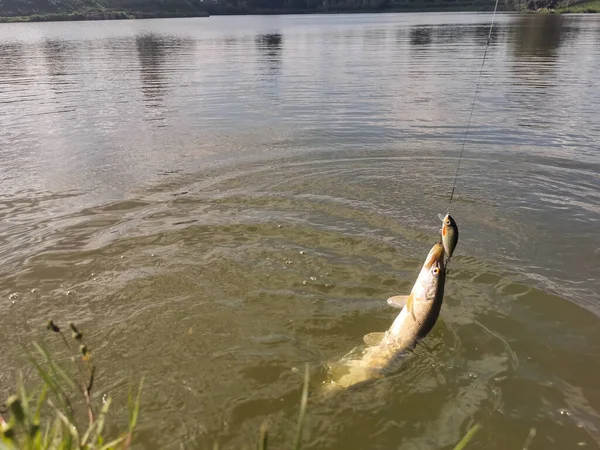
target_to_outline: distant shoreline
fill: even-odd
[[[558,4],[551,8],[546,7],[542,7],[536,10],[523,11],[529,14],[552,14],[560,15],[565,14],[591,14],[600,13],[600,0],[566,0],[568,1],[562,0]]]
[[[106,12],[88,12],[54,13],[19,16],[0,16],[0,23],[43,22],[76,21],[111,20],[126,20],[168,18],[189,18],[219,16],[262,15],[292,15],[325,14],[362,14],[424,12],[492,12],[491,8],[485,6],[479,7],[468,7],[447,7],[441,8],[431,7],[420,8],[416,7],[412,8],[360,9],[347,9],[295,10],[291,9],[277,10],[231,11],[223,11],[208,13],[203,12],[193,13],[165,13],[161,12],[151,13],[116,11]]]
[[[209,17],[209,14],[204,12],[179,14],[175,13],[164,13],[162,12],[152,13],[130,12],[116,11],[109,12],[86,12],[56,13],[40,14],[20,16],[0,16],[0,23],[44,22],[79,21],[110,20],[130,20],[141,19],[164,18],[204,17]]]
[[[541,10],[540,13],[555,14],[591,14],[600,13],[600,0],[591,1],[585,2],[580,2],[574,1],[572,5],[567,6],[559,7],[553,10]]]
[[[483,6],[464,5],[466,6],[445,6],[441,8],[436,6],[426,7],[405,7],[383,8],[312,9],[254,10],[222,11],[210,12],[155,12],[101,11],[41,14],[18,16],[0,16],[0,23],[45,22],[76,21],[119,20],[153,19],[162,18],[204,18],[212,16],[272,15],[298,15],[321,14],[367,14],[390,13],[421,13],[428,12],[432,13],[455,12],[491,12],[492,8],[487,5]],[[500,6],[499,11],[520,14],[560,14],[583,13],[600,13],[600,0],[589,2],[579,2],[572,6],[553,9],[542,9],[535,11],[520,11],[507,10],[504,5]]]

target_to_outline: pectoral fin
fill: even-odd
[[[385,334],[385,332],[373,332],[371,333],[367,334],[363,337],[364,343],[370,346],[374,346],[379,344],[383,338]]]
[[[414,313],[414,298],[412,294],[413,293],[411,293],[408,298],[406,304],[407,311],[411,314],[414,320],[416,320],[416,317]]]
[[[393,296],[387,299],[387,301],[388,305],[394,308],[401,309],[405,307],[407,303],[410,296],[408,295],[396,295],[398,296]]]

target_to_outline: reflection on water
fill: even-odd
[[[510,94],[513,103],[520,106],[516,111],[519,125],[530,129],[549,130],[553,128],[562,128],[574,137],[579,133],[587,133],[563,115],[566,103],[581,104],[583,91],[579,89],[568,89],[572,84],[572,76],[564,73],[562,49],[568,48],[577,38],[581,31],[577,24],[566,20],[564,16],[544,15],[539,17],[523,16],[513,26],[514,37],[511,41],[513,60],[511,64],[515,89]],[[553,145],[560,145],[568,140],[575,144],[571,137],[562,139]],[[573,69],[582,63],[579,61],[572,61]],[[525,110],[530,110],[526,118],[519,111]],[[586,71],[582,70],[581,75],[586,77]],[[575,60],[582,55],[573,55]]]
[[[68,74],[67,63],[68,58],[73,57],[74,48],[64,41],[48,40],[44,43],[43,48],[44,55],[48,69],[48,73],[50,77],[62,77]]]
[[[69,69],[69,58],[73,58],[75,50],[71,45],[63,41],[53,40],[47,40],[43,46],[43,51],[47,72],[52,89],[57,95],[64,91],[71,82],[68,81]]]
[[[565,29],[567,24],[563,15],[543,15],[535,18],[525,16],[519,19],[515,27],[515,37],[512,41],[513,48],[516,56],[524,58],[533,56],[548,57],[556,57],[559,47],[564,44],[564,39]]]
[[[411,35],[410,40],[411,45],[416,45],[414,46],[423,45],[427,45],[431,44],[432,40],[432,31],[430,28],[422,27],[415,27],[411,30],[410,35]]]
[[[276,75],[280,72],[283,47],[282,43],[283,39],[282,34],[264,34],[262,35],[258,35],[255,39],[256,45],[258,49],[263,56],[263,60],[265,61],[267,69],[267,73],[271,75]]]
[[[395,315],[384,303],[388,296],[406,294],[440,226],[436,216],[445,208],[489,30],[490,14],[355,14],[346,16],[248,17],[117,22],[3,25],[0,29],[0,198],[0,343],[0,395],[13,385],[21,361],[19,344],[46,337],[41,331],[48,318],[77,321],[88,335],[99,365],[98,392],[112,394],[115,406],[126,402],[126,389],[113,384],[133,372],[147,378],[138,443],[145,448],[211,447],[214,437],[234,449],[248,443],[264,419],[269,421],[273,448],[284,448],[293,438],[301,379],[296,371],[309,361],[313,379],[306,436],[306,449],[393,448],[451,448],[475,421],[484,425],[472,445],[488,449],[521,448],[531,427],[538,431],[530,450],[599,448],[600,408],[599,235],[600,205],[598,140],[600,111],[598,17],[497,16],[452,208],[462,233],[448,277],[441,317],[430,334],[390,377],[322,402],[318,386],[325,378],[324,366],[362,343],[363,334],[386,329]]]
[[[148,33],[136,37],[135,41],[140,68],[141,88],[144,98],[144,103],[151,113],[150,120],[164,120],[165,101],[171,84],[170,74],[174,67],[177,67],[181,53],[189,50],[193,43],[190,39],[182,39],[171,36],[163,36],[152,33]]]
[[[22,82],[22,77],[26,71],[26,62],[22,44],[9,42],[0,42],[0,78],[2,85],[9,84],[17,84]]]
[[[485,46],[487,39],[490,34],[489,25],[475,26],[468,27],[448,25],[436,28],[419,26],[413,27],[410,31],[410,43],[414,46],[426,46],[431,45],[433,41],[437,44],[450,44],[455,45],[460,42],[466,42],[472,45]],[[497,41],[502,32],[502,25],[493,28],[490,41],[493,42]]]
[[[146,100],[145,103],[150,108],[163,106],[163,101],[167,88],[165,77],[165,65],[167,62],[167,51],[165,39],[153,34],[149,34],[136,37],[136,44],[139,61],[142,84],[142,91]]]
[[[265,50],[266,55],[273,57],[280,55],[282,40],[282,34],[264,34],[256,37],[256,42],[259,49]]]

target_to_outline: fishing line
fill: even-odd
[[[496,1],[488,36],[482,62],[477,81],[475,92],[472,103],[469,117],[464,135],[456,171],[448,205],[447,212],[450,213],[450,209],[455,191],[458,175],[462,159],[464,149],[469,129],[473,114],[476,99],[485,62],[492,33],[494,22],[499,0]]]

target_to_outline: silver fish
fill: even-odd
[[[436,243],[430,251],[409,296],[392,296],[387,302],[392,306],[403,308],[387,331],[383,333],[371,333],[365,336],[364,340],[369,346],[359,359],[342,359],[336,369],[344,371],[338,379],[333,379],[329,384],[333,387],[349,387],[365,381],[383,376],[385,370],[404,352],[411,349],[430,332],[436,322],[439,315],[443,300],[445,280],[444,249],[442,243]]]

